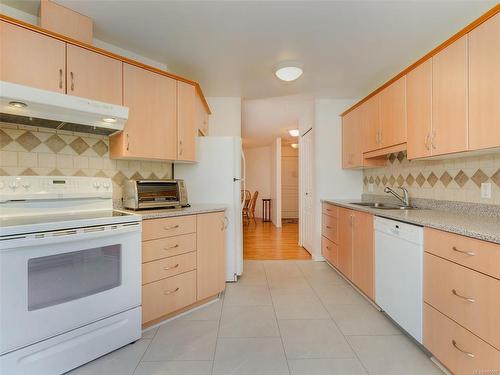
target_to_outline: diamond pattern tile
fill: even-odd
[[[396,159],[396,155],[393,153],[389,155],[389,160],[392,165]]]
[[[454,180],[458,185],[459,187],[463,187],[467,182],[469,179],[467,175],[461,170],[460,170],[454,178]]]
[[[4,169],[0,168],[0,176],[7,176],[9,175]]]
[[[401,163],[405,158],[405,153],[401,151],[402,152],[398,152],[397,156],[397,160]]]
[[[22,172],[21,173],[22,176],[35,176],[39,175],[33,170],[34,169],[28,168],[26,169]]]
[[[31,131],[27,131],[24,133],[16,139],[17,144],[18,143],[24,148],[28,151],[32,151],[34,149],[42,143],[39,138],[37,138]]]
[[[438,179],[434,172],[431,172],[427,178],[427,181],[430,185],[432,188],[437,183]]]
[[[446,188],[453,179],[450,174],[446,171],[445,170],[439,179],[444,186]]]
[[[368,181],[369,181],[370,184],[373,184],[374,182],[374,177],[372,176],[370,176]]]
[[[54,169],[47,174],[50,176],[63,176],[63,173],[59,170],[57,168],[55,169]]]
[[[95,177],[103,177],[107,178],[108,176],[102,171],[100,171],[96,173]]]
[[[104,142],[101,140],[97,141],[92,147],[92,148],[98,155],[102,157],[103,156],[108,152],[108,145]]]
[[[11,143],[13,140],[13,138],[1,129],[0,130],[0,149]]]
[[[380,185],[380,183],[381,181],[379,176],[376,176],[375,181],[376,186]]]
[[[420,188],[421,187],[422,187],[426,181],[426,180],[422,173],[419,173],[417,177],[416,176],[416,181]]]
[[[138,180],[143,179],[143,177],[139,172],[135,172],[130,178],[131,179]]]
[[[491,180],[500,188],[500,168],[491,176]]]
[[[80,155],[84,152],[89,148],[89,145],[80,137],[78,137],[69,144],[72,149],[79,155]]]
[[[43,143],[52,151],[52,152],[57,153],[61,151],[66,145],[66,143],[59,135],[55,134],[51,136]]]
[[[363,180],[364,185],[367,185],[368,183],[368,178],[365,176]]]
[[[87,174],[81,170],[77,170],[73,175],[74,176],[80,176],[84,177],[88,175]]]
[[[405,180],[401,174],[397,177],[396,181],[398,185],[398,186],[402,186]]]
[[[480,169],[478,169],[473,175],[471,178],[472,181],[479,187],[481,187],[481,184],[487,181],[488,180],[488,176]]]
[[[159,177],[153,172],[146,178],[151,179],[158,179]]]
[[[392,174],[389,178],[389,183],[391,186],[395,186],[394,185],[396,181],[396,179]]]
[[[382,177],[382,183],[384,186],[387,185],[388,179],[385,175]]]
[[[122,186],[124,181],[128,178],[120,171],[119,170],[112,178],[112,179],[117,185]]]
[[[406,183],[408,186],[412,186],[415,181],[415,179],[411,173],[406,177]]]

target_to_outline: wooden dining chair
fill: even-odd
[[[243,214],[246,219],[248,224],[250,223],[250,220],[253,220],[256,225],[255,210],[256,204],[259,193],[258,191],[255,191],[253,195],[249,201],[248,207],[244,207],[243,210]]]

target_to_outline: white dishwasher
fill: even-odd
[[[420,343],[422,343],[423,277],[423,228],[418,226],[379,217],[375,217],[375,301],[388,315]]]

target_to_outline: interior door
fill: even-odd
[[[338,231],[339,229],[339,269],[348,279],[352,279],[352,244],[353,218],[352,211],[348,209],[343,208],[339,208]]]
[[[313,179],[313,130],[311,129],[301,137],[299,150],[300,156],[301,191],[301,213],[300,217],[301,225],[301,238],[302,246],[312,254],[314,243],[314,202]]]

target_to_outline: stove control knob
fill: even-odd
[[[27,191],[31,186],[31,184],[26,182],[22,184],[23,188],[25,188]]]
[[[110,184],[106,182],[105,182],[101,185],[103,185],[104,189],[109,190],[110,186]]]
[[[18,182],[13,181],[9,183],[9,188],[14,191],[19,187],[19,186]]]
[[[93,185],[93,186],[97,191],[100,187],[100,184],[98,182],[94,182]]]
[[[0,182],[0,190],[3,190],[5,186],[5,183],[1,181]]]

